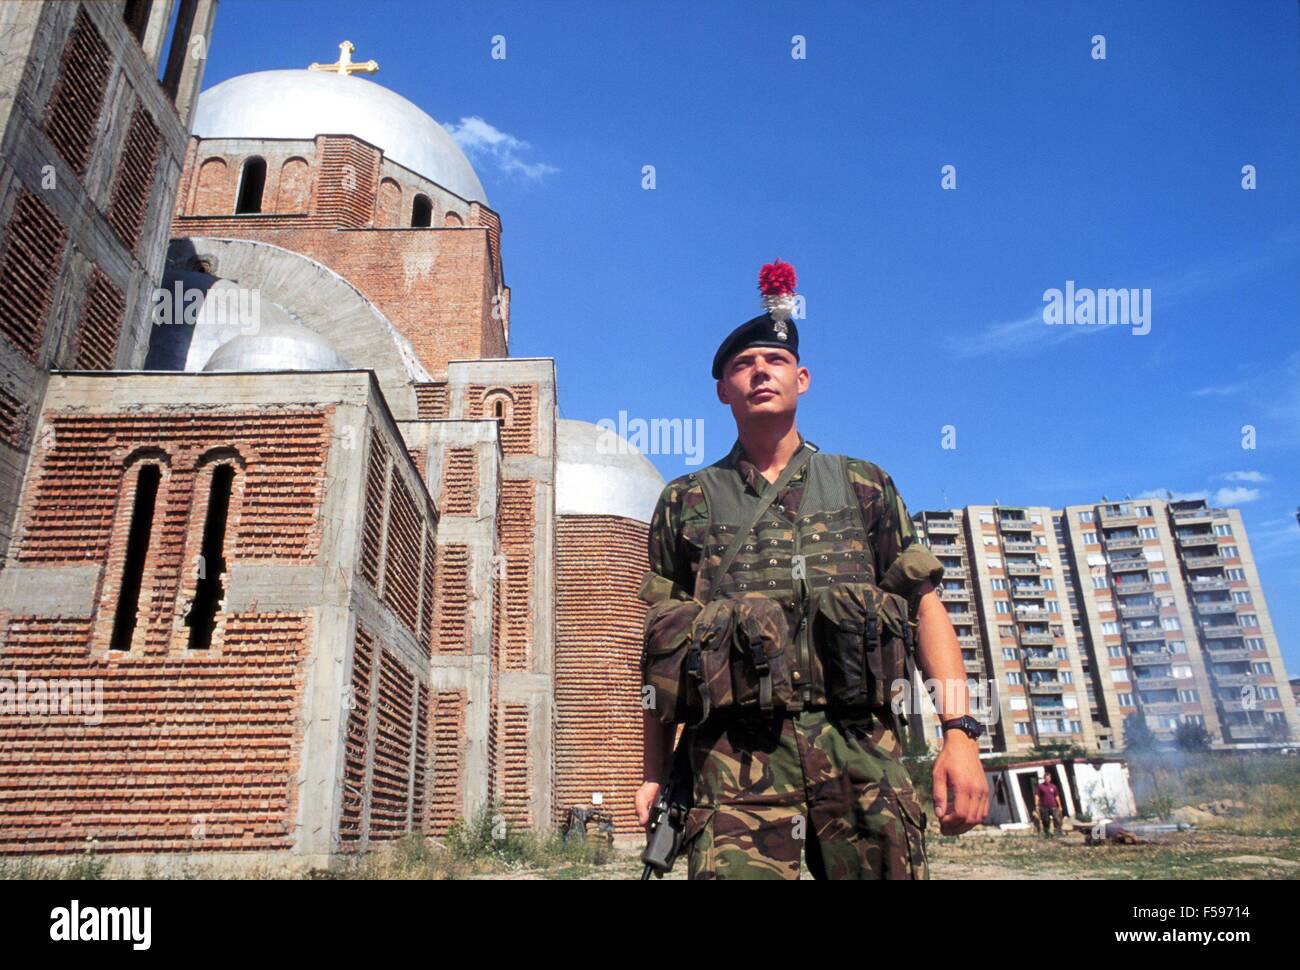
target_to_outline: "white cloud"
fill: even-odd
[[[1229,506],[1243,504],[1257,499],[1261,496],[1259,490],[1239,486],[1231,488],[1220,488],[1215,492],[1213,504],[1217,506]]]
[[[1242,390],[1244,385],[1240,384],[1228,384],[1224,385],[1213,385],[1204,387],[1192,392],[1192,396],[1202,397],[1205,396],[1229,396],[1238,393]]]
[[[547,175],[559,172],[558,168],[542,162],[529,162],[523,157],[531,148],[529,143],[500,130],[480,117],[462,117],[458,123],[450,123],[443,125],[460,146],[473,160],[493,164],[504,174],[521,176],[532,181],[539,181]]]
[[[1137,498],[1151,498],[1175,501],[1209,499],[1208,491],[1181,492],[1162,488],[1144,491],[1138,494]]]
[[[1234,471],[1223,474],[1219,477],[1229,481],[1236,481],[1257,483],[1261,483],[1269,481],[1269,477],[1258,471]]]

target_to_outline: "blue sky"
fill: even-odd
[[[702,419],[705,463],[728,450],[735,430],[707,372],[718,340],[760,310],[755,283],[758,266],[778,256],[796,265],[808,315],[800,323],[802,357],[814,379],[800,407],[800,431],[824,448],[872,459],[892,473],[912,510],[973,503],[1065,505],[1170,490],[1240,505],[1291,676],[1300,674],[1300,338],[1300,43],[1294,1],[1118,3],[534,3],[221,0],[204,87],[239,73],[333,61],[344,37],[382,67],[376,79],[460,131],[503,226],[503,260],[512,295],[512,355],[556,358],[563,417]],[[1049,327],[1041,319],[1045,289],[1077,287],[1151,289],[1149,334],[1128,327]],[[684,455],[650,455],[667,479],[688,469]],[[941,166],[956,166],[957,189],[940,189]],[[1256,166],[1257,189],[1243,191],[1241,168]],[[806,58],[791,58],[792,36],[806,37]],[[656,188],[642,189],[642,166],[655,166]],[[941,448],[944,425],[956,428],[956,449]],[[492,59],[493,35],[505,36],[505,59]],[[1092,58],[1095,34],[1105,36],[1105,60]],[[1245,425],[1254,428],[1255,448],[1242,448]]]

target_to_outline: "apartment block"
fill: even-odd
[[[990,683],[996,716],[984,749],[1010,753],[1053,742],[1072,742],[1092,751],[1124,748],[1126,727],[1141,717],[1157,740],[1172,741],[1181,721],[1204,725],[1216,748],[1275,743],[1300,736],[1300,722],[1239,510],[1210,508],[1205,500],[1145,500],[1050,507],[968,506],[958,510],[918,512],[913,518],[918,534],[946,565],[942,596],[958,634],[969,680]],[[936,716],[922,719],[927,741],[942,743]]]

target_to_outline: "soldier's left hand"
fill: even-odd
[[[940,823],[941,834],[958,835],[981,823],[988,814],[988,784],[979,756],[978,743],[959,731],[949,731],[933,770],[933,790],[934,812]]]

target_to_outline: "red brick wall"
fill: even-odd
[[[113,370],[118,338],[122,327],[125,311],[125,302],[123,294],[98,267],[93,267],[83,301],[81,317],[75,337],[76,345],[75,368],[85,370]]]
[[[224,651],[176,658],[158,655],[93,660],[89,650],[89,620],[14,616],[1,628],[0,678],[85,679],[102,683],[102,723],[91,727],[80,714],[0,712],[0,854],[83,853],[92,837],[96,852],[165,852],[291,849],[297,808],[301,702],[311,631],[303,614],[245,614],[230,617]]]
[[[55,148],[78,176],[84,176],[93,151],[98,122],[112,66],[112,58],[106,44],[83,9],[79,9],[61,58],[58,77],[46,108],[44,130]]]
[[[160,134],[153,120],[137,101],[132,112],[123,150],[117,164],[107,219],[124,246],[134,254],[141,235],[158,161],[160,146]]]
[[[528,705],[507,703],[503,707],[501,714],[499,763],[500,767],[500,795],[502,816],[513,826],[532,826],[531,799],[532,792],[529,777],[528,736]]]
[[[429,834],[444,835],[453,823],[461,814],[465,734],[466,695],[464,691],[437,691],[432,716],[433,721],[430,733],[433,745],[432,762],[433,777],[429,807]]]
[[[437,618],[433,648],[434,653],[445,655],[463,655],[470,653],[470,629],[468,621],[468,611],[470,603],[468,547],[463,544],[449,543],[436,547],[439,557],[436,608]]]
[[[501,497],[498,515],[499,547],[506,560],[503,630],[504,637],[500,659],[501,669],[524,670],[529,668],[533,627],[531,616],[534,550],[536,482],[531,480],[504,480],[501,485]]]
[[[0,311],[0,336],[30,361],[35,362],[40,349],[67,240],[66,230],[53,213],[36,195],[24,191],[18,198],[0,241]]]
[[[556,822],[570,806],[590,806],[593,791],[603,794],[603,808],[612,814],[618,832],[639,832],[632,799],[642,777],[642,716],[640,703],[642,628],[646,606],[636,597],[645,571],[646,524],[617,516],[559,516],[557,524],[555,695]]]
[[[350,682],[349,709],[345,739],[345,754],[341,816],[339,826],[339,842],[344,851],[360,850],[363,836],[364,806],[367,767],[368,735],[371,707],[371,688],[374,670],[374,638],[358,623]]]
[[[417,402],[418,416],[420,420],[432,420],[443,419],[448,416],[448,409],[447,386],[445,382],[436,382],[432,383],[416,383],[415,388]]]

